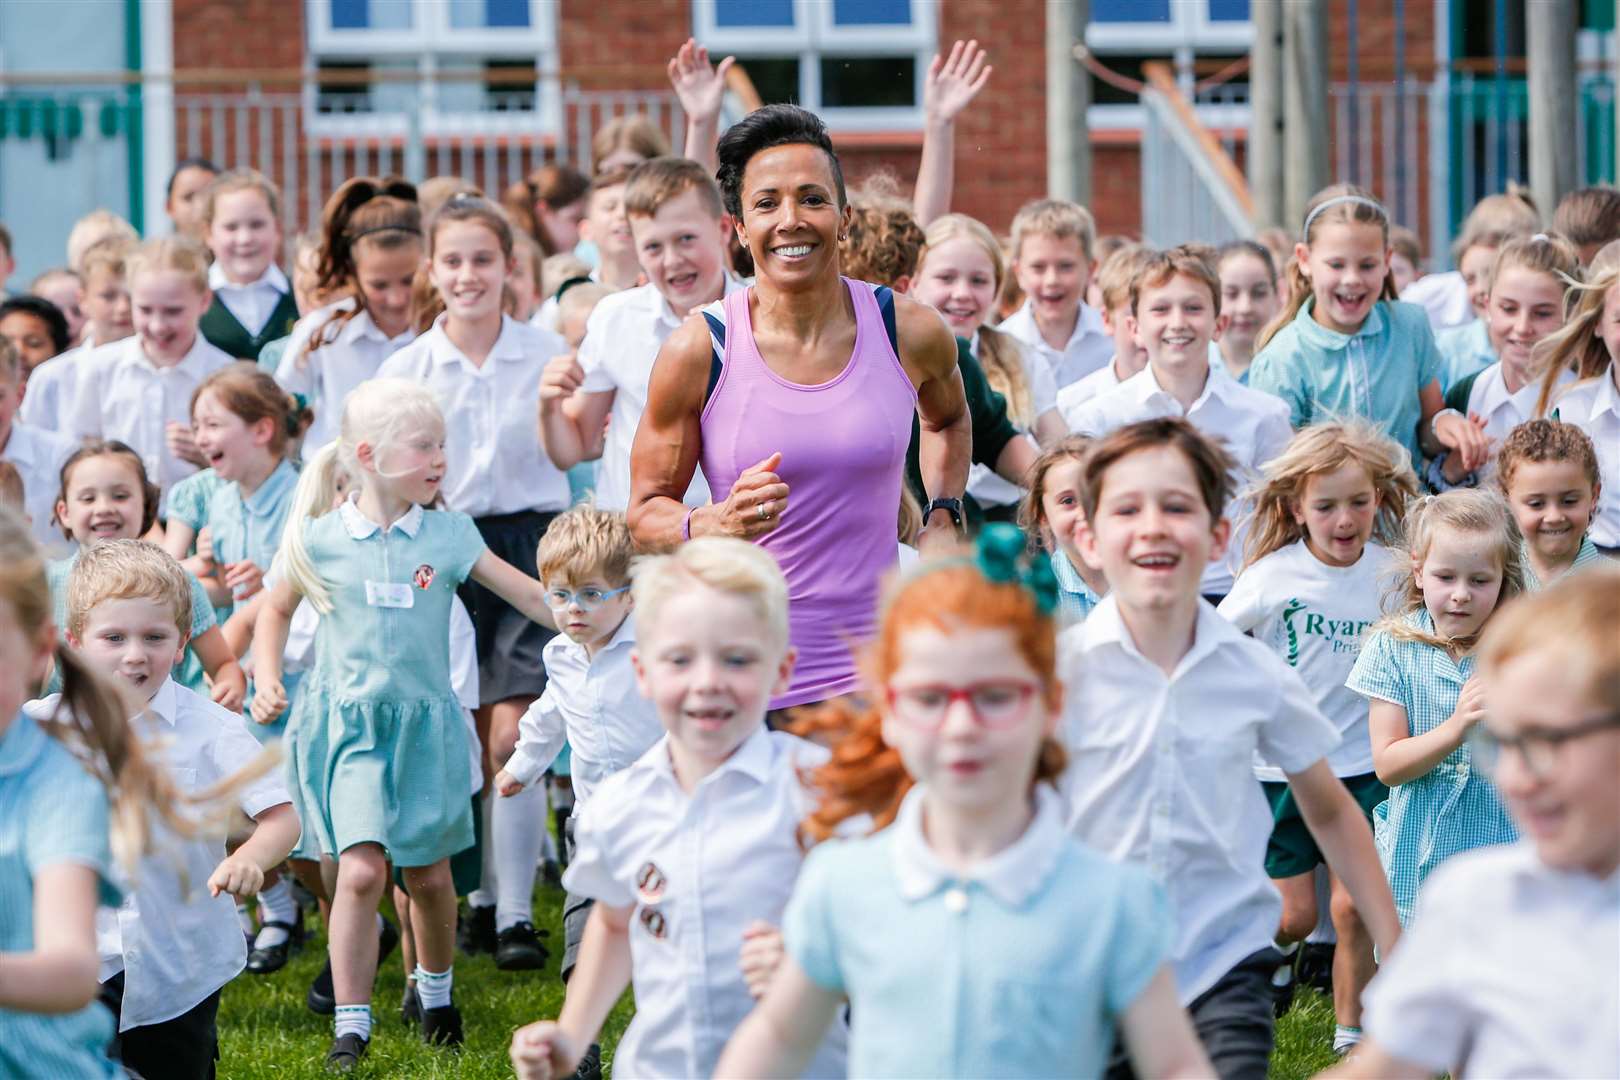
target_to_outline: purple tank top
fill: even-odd
[[[722,501],[741,472],[779,451],[783,456],[778,472],[791,491],[780,525],[758,541],[781,565],[790,588],[790,637],[799,654],[789,692],[771,702],[772,709],[814,702],[855,691],[858,681],[853,650],[873,635],[881,577],[896,564],[898,547],[896,524],[904,465],[917,398],[915,389],[892,348],[871,285],[844,278],[856,314],[856,338],[850,362],[836,378],[814,387],[791,383],[770,370],[758,351],[752,331],[749,300],[753,288],[736,290],[723,300],[726,329],[722,372],[701,417],[701,465],[717,501]]]

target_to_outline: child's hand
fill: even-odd
[[[668,77],[686,115],[701,119],[713,119],[718,117],[723,103],[726,76],[735,61],[735,57],[726,57],[717,67],[710,64],[708,49],[689,38],[667,65]]]
[[[165,428],[165,439],[167,448],[172,455],[199,467],[207,467],[207,461],[196,447],[190,427],[177,421],[169,421]]]
[[[240,601],[248,599],[260,591],[263,585],[263,572],[250,559],[225,565],[223,581],[235,600]]]
[[[1438,415],[1434,422],[1434,433],[1437,440],[1443,445],[1453,450],[1465,475],[1476,471],[1489,460],[1491,449],[1490,441],[1485,432],[1485,419],[1477,414],[1473,414],[1466,418],[1456,413]]]
[[[224,893],[230,893],[238,899],[244,901],[256,895],[262,887],[265,873],[256,863],[237,852],[227,856],[216,868],[207,883],[211,896],[216,897]]]
[[[1465,683],[1451,718],[1452,722],[1460,728],[1459,735],[1465,735],[1486,716],[1485,697],[1482,681],[1476,676],[1468,679]]]
[[[261,679],[257,686],[255,697],[251,707],[252,718],[259,724],[267,725],[272,723],[287,709],[287,696],[281,680],[270,681]]]
[[[574,352],[554,356],[543,368],[540,384],[540,396],[543,408],[571,398],[582,386],[585,376]]]
[[[568,1037],[554,1021],[541,1021],[521,1027],[514,1033],[508,1053],[518,1080],[550,1080],[571,1075],[577,1067],[579,1054]]]
[[[935,55],[928,70],[924,91],[925,116],[929,120],[944,123],[952,121],[982,90],[993,70],[985,64],[987,55],[974,39],[967,42],[956,41],[947,58]]]
[[[510,774],[507,770],[503,768],[497,772],[493,780],[494,785],[501,796],[512,796],[522,791],[525,785]]]
[[[745,927],[740,955],[740,967],[750,994],[758,1001],[764,996],[783,958],[783,939],[779,929],[767,923],[755,921]]]
[[[213,702],[232,712],[240,713],[247,690],[247,678],[239,664],[232,662],[223,666],[210,677],[210,697]]]
[[[211,526],[204,526],[197,534],[194,541],[196,552],[195,557],[212,565],[214,558],[212,542]]]

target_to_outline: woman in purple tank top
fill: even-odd
[[[838,242],[849,217],[841,171],[822,121],[794,106],[767,106],[730,128],[720,140],[718,181],[741,239],[754,257],[757,281],[685,323],[664,345],[656,361],[632,455],[631,529],[641,545],[665,548],[697,535],[722,534],[754,540],[777,557],[790,585],[790,635],[798,657],[790,688],[771,703],[778,709],[822,701],[850,692],[857,686],[854,649],[873,633],[881,578],[897,561],[896,519],[913,412],[921,418],[921,472],[931,500],[919,546],[926,549],[955,541],[968,469],[971,435],[953,335],[932,308],[883,292],[893,311],[891,325],[871,284],[844,279],[838,273]],[[718,501],[691,511],[680,500],[699,463]]]

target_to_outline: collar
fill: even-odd
[[[744,740],[726,761],[699,783],[699,788],[716,782],[716,778],[729,772],[738,772],[761,784],[769,782],[774,755],[771,735],[762,722],[760,726]],[[678,788],[679,782],[675,776],[668,745],[671,736],[666,734],[657,745],[657,752],[651,755],[651,764],[656,773]]]
[[[1355,333],[1347,335],[1320,324],[1312,316],[1314,296],[1307,299],[1296,315],[1292,324],[1301,341],[1316,348],[1333,351],[1344,350],[1354,338],[1375,337],[1384,332],[1387,321],[1382,300],[1376,301],[1362,325]]]
[[[1092,334],[1105,333],[1100,313],[1082,300],[1080,304],[1075,327],[1061,351],[1065,353],[1079,341]],[[1027,325],[1033,341],[1038,342],[1040,348],[1050,351],[1034,315],[1032,301],[1026,299],[1025,303],[1002,324],[1013,323],[1017,326]]]
[[[444,329],[448,313],[440,313],[425,336],[430,360],[436,365],[460,364],[472,369],[472,364],[451,340]],[[517,325],[511,317],[503,313],[500,331],[486,361],[521,361],[526,359],[525,353],[512,328]]]
[[[1479,411],[1482,415],[1490,416],[1506,405],[1512,404],[1520,416],[1528,417],[1533,415],[1535,405],[1540,393],[1540,380],[1530,378],[1517,393],[1511,393],[1506,386],[1505,370],[1501,361],[1496,361],[1478,377],[1483,384]]]
[[[660,291],[650,283],[642,287],[648,290],[648,302],[655,316],[661,325],[672,328],[678,328],[687,318],[687,314],[676,312]],[[724,272],[722,295],[721,300],[747,285],[727,268]],[[699,310],[709,305],[705,304]]]
[[[1057,865],[1067,839],[1060,797],[1048,784],[1037,784],[1034,791],[1034,815],[1022,835],[1006,848],[976,863],[963,876],[942,865],[923,835],[924,787],[920,783],[905,795],[892,827],[892,854],[900,897],[910,903],[922,900],[958,881],[975,883],[1008,907],[1021,908],[1044,887]]]
[[[1101,645],[1112,644],[1156,670],[1161,670],[1142,656],[1119,609],[1117,593],[1112,591],[1103,597],[1084,622],[1084,649],[1089,651]],[[1179,678],[1212,653],[1223,646],[1243,641],[1244,637],[1206,601],[1199,598],[1193,644],[1177,663],[1172,679]]]
[[[178,717],[178,694],[176,686],[171,674],[165,681],[140,715],[158,719],[171,729],[175,727]]]
[[[204,352],[211,348],[200,328],[196,332],[194,343],[177,363],[167,366],[160,366],[152,361],[145,353],[138,334],[134,334],[118,343],[122,348],[119,363],[123,365],[135,365],[160,374],[177,371],[183,371],[200,379],[203,373],[200,369]]]
[[[20,710],[4,733],[0,735],[0,778],[24,773],[37,759],[44,749],[48,737],[28,710]],[[59,699],[54,697],[39,705],[49,704],[54,706]]]
[[[569,655],[575,656],[581,665],[588,667],[615,650],[625,647],[630,647],[636,644],[634,621],[634,613],[633,608],[621,622],[607,642],[594,658],[588,655],[585,645],[575,642],[559,631],[555,639],[560,643],[559,648],[565,649]]]
[[[1600,413],[1605,412],[1620,418],[1620,388],[1616,384],[1616,376],[1620,373],[1620,369],[1611,365],[1611,369],[1599,375],[1602,385],[1597,388],[1593,398],[1592,414],[1595,416]]]
[[[1064,552],[1055,550],[1049,559],[1061,590],[1088,597],[1094,602],[1100,599],[1095,592],[1085,581]]]
[[[272,515],[284,499],[287,491],[298,482],[298,471],[285,456],[272,472],[252,495],[241,500],[248,512],[258,517]]]
[[[358,493],[354,493],[341,504],[338,511],[346,530],[351,538],[358,541],[384,531],[382,527],[365,516],[357,507]],[[417,535],[424,517],[423,508],[418,504],[414,504],[404,515],[389,526],[389,531],[397,530],[412,538]]]
[[[389,338],[375,322],[368,311],[361,310],[343,323],[335,339],[338,343],[349,345],[365,338],[380,343],[398,346],[409,343],[414,335],[409,327],[396,338]]]
[[[1561,869],[1549,866],[1543,861],[1530,840],[1522,840],[1505,848],[1504,855],[1510,860],[1505,872],[1516,888],[1523,889],[1546,885],[1560,895],[1577,897],[1583,900],[1612,906],[1620,902],[1620,869],[1601,879],[1587,872]]]
[[[216,262],[210,266],[208,280],[210,290],[216,292],[224,290],[246,291],[266,287],[280,294],[284,294],[290,291],[290,284],[281,269],[272,262],[258,279],[252,282],[241,284],[229,282],[220,264]]]
[[[1212,397],[1226,401],[1230,392],[1229,388],[1237,384],[1223,371],[1212,366],[1208,367],[1204,386],[1192,405],[1182,410],[1179,400],[1161,386],[1151,363],[1123,384],[1132,387],[1131,392],[1138,402],[1145,403],[1160,395],[1174,405],[1180,415],[1189,415]]]

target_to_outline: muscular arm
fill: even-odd
[[[920,422],[919,463],[923,484],[929,498],[961,497],[966,487],[972,447],[972,429],[961,376],[958,370],[956,340],[936,311],[904,297],[896,296],[896,321],[902,361],[918,392],[917,410]],[[934,523],[925,520],[925,536]],[[944,528],[951,524],[942,518]]]
[[[639,546],[655,550],[671,548],[682,541],[682,526],[688,511],[682,500],[697,468],[701,449],[701,421],[712,353],[711,341],[702,316],[693,316],[674,332],[659,351],[650,376],[647,403],[634,439],[631,458],[631,495],[627,513],[630,528]],[[695,537],[710,530],[713,506],[692,514],[690,534]]]

